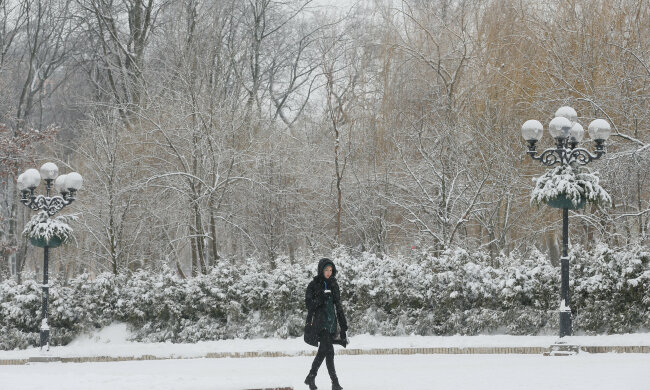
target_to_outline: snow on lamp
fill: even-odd
[[[528,142],[529,152],[535,153],[537,141],[542,138],[543,132],[543,125],[539,121],[535,120],[528,120],[522,125],[521,132],[524,139]]]
[[[570,130],[573,124],[570,120],[564,117],[555,117],[549,124],[549,132],[553,138],[558,139],[566,139],[569,135]]]
[[[572,124],[576,122],[577,120],[577,112],[572,107],[568,106],[563,106],[558,109],[555,113],[555,117],[563,117],[569,120]]]
[[[65,181],[64,185],[67,190],[73,193],[81,188],[83,183],[83,179],[81,175],[77,172],[73,172],[66,175]]]
[[[23,182],[26,188],[32,190],[34,189],[40,184],[41,176],[37,169],[31,168],[32,169],[28,169],[20,176],[23,176]]]
[[[543,132],[543,125],[539,121],[535,120],[527,120],[522,126],[521,130],[523,138],[527,141],[537,141],[542,138]]]
[[[569,132],[570,142],[573,148],[574,147],[578,144],[578,143],[582,141],[584,137],[584,131],[583,126],[576,122],[575,122],[571,128]]]
[[[17,179],[17,187],[19,191],[24,191],[26,190],[26,186],[24,182],[24,174],[20,174]]]
[[[606,120],[602,119],[597,119],[592,121],[588,127],[590,137],[596,141],[600,140],[605,142],[609,137],[611,133],[611,128],[609,124]]]
[[[40,168],[40,174],[43,179],[47,181],[48,180],[53,180],[58,176],[58,172],[59,172],[58,168],[54,163],[48,162],[43,164]]]
[[[588,127],[588,131],[590,136],[596,143],[596,151],[604,151],[604,143],[609,137],[611,133],[611,129],[610,125],[606,120],[602,119],[596,119],[590,123]]]
[[[21,203],[35,211],[46,211],[51,217],[60,210],[74,201],[76,191],[82,187],[83,180],[80,174],[75,172],[58,176],[58,169],[54,163],[45,163],[40,169],[41,172],[35,169],[28,169],[17,177],[17,187],[22,192]],[[41,178],[46,180],[46,195],[36,195],[34,192],[36,188],[40,184]],[[50,196],[50,191],[53,186],[60,195]]]
[[[66,187],[65,186],[65,180],[67,176],[68,175],[64,174],[59,176],[55,179],[54,185],[56,190],[56,191],[62,194],[64,194],[68,192]]]

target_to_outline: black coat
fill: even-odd
[[[305,301],[308,312],[305,329],[305,341],[311,345],[318,346],[318,334],[320,331],[326,314],[325,309],[325,281],[330,291],[331,289],[337,320],[337,331],[333,340],[340,340],[340,331],[347,332],[347,323],[341,303],[340,294],[340,289],[335,277],[337,272],[336,268],[332,261],[328,259],[321,259],[318,265],[318,275],[311,281],[307,287],[305,297]],[[332,265],[332,274],[329,279],[325,279],[323,272],[327,265]]]

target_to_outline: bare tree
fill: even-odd
[[[70,1],[62,0],[30,0],[15,4],[2,2],[0,49],[0,70],[3,83],[8,83],[10,79],[12,86],[6,90],[11,98],[4,102],[6,111],[2,114],[6,122],[10,124],[10,133],[7,138],[21,150],[6,150],[11,160],[11,169],[6,173],[7,183],[1,186],[0,198],[6,206],[3,218],[8,225],[5,231],[7,241],[11,247],[17,247],[15,262],[19,271],[23,268],[26,249],[26,243],[19,239],[18,201],[18,191],[14,184],[17,172],[23,168],[23,162],[33,160],[26,156],[25,148],[36,139],[44,139],[34,131],[45,131],[46,138],[54,133],[43,120],[43,101],[49,99],[55,90],[66,81],[71,70],[65,66],[68,62],[77,42],[76,25],[69,17]]]
[[[146,63],[145,58],[147,47],[156,24],[159,13],[166,5],[167,1],[141,0],[75,0],[79,11],[79,16],[85,28],[85,34],[89,43],[83,63],[98,94],[102,100],[114,103],[127,124],[130,112],[135,111],[141,102]]]

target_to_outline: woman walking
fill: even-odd
[[[324,258],[319,261],[317,274],[309,284],[306,291],[306,304],[308,311],[307,323],[305,329],[305,340],[313,345],[318,345],[318,351],[305,382],[311,390],[317,389],[314,381],[321,363],[325,360],[329,375],[332,382],[332,390],[342,390],[337,377],[334,364],[334,353],[333,342],[342,343],[345,347],[347,340],[346,336],[347,328],[347,323],[340,300],[340,290],[335,277],[337,272],[335,265],[330,259]]]

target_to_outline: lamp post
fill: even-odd
[[[537,155],[536,144],[543,134],[543,126],[538,120],[529,120],[524,123],[521,129],[523,138],[528,142],[528,149],[527,153],[533,160],[540,161],[543,165],[552,166],[556,164],[565,165],[585,165],[594,160],[598,159],[605,154],[605,142],[609,137],[611,130],[609,123],[602,119],[593,120],[588,127],[589,134],[596,144],[594,154],[583,148],[577,147],[584,137],[584,129],[577,121],[577,113],[573,108],[566,106],[558,109],[555,114],[555,118],[549,122],[549,132],[555,141],[555,147],[544,150],[541,154]],[[568,234],[568,211],[571,206],[565,205],[562,209],[563,220],[562,227],[561,287],[560,322],[560,337],[572,335],[572,318],[570,306],[569,281]]]
[[[66,175],[58,175],[58,168],[54,163],[48,162],[40,166],[40,172],[35,169],[28,169],[17,178],[17,185],[22,194],[21,201],[24,205],[35,211],[45,211],[48,216],[52,216],[75,200],[76,191],[81,188],[83,181],[82,176],[75,172],[70,173]],[[43,291],[42,298],[42,315],[40,331],[40,346],[41,350],[49,350],[48,302],[49,297],[48,272],[49,250],[50,247],[47,242],[43,247],[44,251],[43,281],[42,286]],[[40,184],[41,178],[45,180],[46,186],[46,195],[35,195],[35,188]],[[50,196],[53,183],[55,188],[60,194],[56,196]]]

